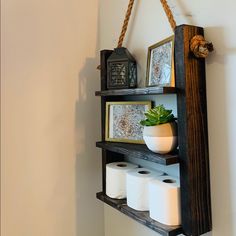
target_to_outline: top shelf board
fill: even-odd
[[[147,87],[145,88],[126,89],[118,89],[110,90],[96,91],[95,94],[97,96],[117,96],[134,95],[148,95],[167,94],[175,94],[177,93],[177,89],[174,87]]]

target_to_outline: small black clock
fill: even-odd
[[[118,48],[115,48],[113,52],[107,61],[107,77],[108,75],[107,82],[107,88],[110,89],[116,89],[133,88],[137,87],[137,69],[136,62],[134,58],[126,48],[122,47]]]

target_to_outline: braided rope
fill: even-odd
[[[120,34],[120,35],[117,47],[122,47],[125,35],[126,34],[129,21],[133,7],[134,3],[134,0],[130,0],[129,3],[125,18],[123,25],[122,30]]]
[[[210,52],[214,50],[213,44],[209,42],[206,41],[203,36],[201,36],[197,35],[197,36],[192,38],[190,48],[196,57],[201,58],[206,58]],[[123,24],[118,43],[117,47],[122,47],[123,43],[127,30],[129,22],[133,7],[134,3],[134,0],[130,0]],[[167,0],[160,0],[171,27],[173,31],[175,30],[176,26],[176,22],[174,18],[173,14],[167,2]],[[98,66],[97,69],[101,69],[101,66]]]
[[[117,47],[122,47],[123,43],[127,30],[129,22],[133,7],[134,3],[134,0],[130,0],[129,3],[125,18],[124,23],[123,21],[122,31],[121,31]],[[161,3],[165,12],[172,29],[174,30],[176,26],[176,22],[174,18],[173,14],[166,0],[160,0]]]
[[[166,0],[160,0],[161,3],[165,12],[169,22],[173,31],[174,31],[174,30],[176,27],[176,22],[174,18],[173,14]]]

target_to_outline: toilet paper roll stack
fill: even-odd
[[[174,225],[176,226],[181,224],[180,207],[180,184],[179,179],[169,176],[165,175],[167,176],[160,176],[153,180],[149,182],[149,199],[150,217],[155,220],[163,224],[170,225]]]
[[[148,211],[149,209],[148,187],[148,185],[149,181],[155,178],[164,174],[163,172],[159,171],[154,171],[144,168],[138,168],[127,172],[127,180],[126,178],[127,184],[127,205],[132,208],[136,210],[143,211]]]
[[[123,199],[126,198],[127,194],[126,193],[126,175],[127,171],[137,168],[138,168],[138,165],[133,164],[126,162],[114,162],[106,165],[106,195],[110,197],[111,198],[119,199]]]

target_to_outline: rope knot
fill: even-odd
[[[210,42],[206,41],[202,35],[196,35],[191,39],[190,44],[190,49],[194,54],[197,58],[206,58],[209,54],[211,52],[214,50],[213,44]]]

